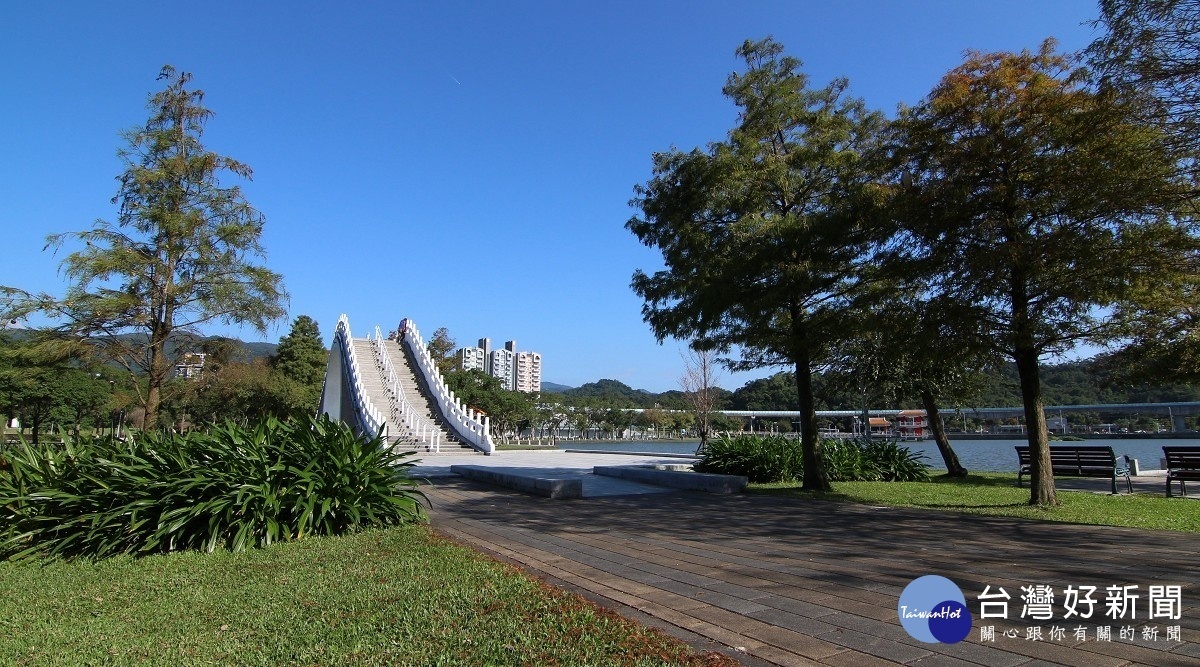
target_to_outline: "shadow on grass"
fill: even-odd
[[[958,510],[969,509],[992,508],[1027,508],[1032,506],[1028,502],[1006,503],[987,503],[969,504],[965,503],[951,504],[925,503],[915,502],[911,506],[932,509]]]
[[[971,487],[981,486],[986,487],[1002,487],[1021,488],[1016,486],[1016,475],[1007,473],[992,473],[987,475],[975,474],[970,474],[965,477],[952,477],[948,475],[942,475],[931,477],[929,481],[936,484],[942,484]]]

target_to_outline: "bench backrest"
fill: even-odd
[[[1200,469],[1200,447],[1192,446],[1163,446],[1164,453],[1168,470],[1189,469]]]
[[[1116,463],[1116,457],[1111,446],[1049,446],[1052,467],[1091,468],[1107,468],[1114,467]],[[1015,446],[1019,457],[1020,466],[1031,465],[1030,446]]]

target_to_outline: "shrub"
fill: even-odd
[[[863,455],[873,469],[873,479],[879,481],[924,481],[928,479],[928,467],[923,454],[914,452],[894,441],[871,441],[863,444]]]
[[[741,435],[733,437],[723,436],[710,440],[703,456],[694,466],[695,471],[745,476],[752,482],[775,482],[794,481],[802,476],[801,450],[799,442],[780,435]]]
[[[741,435],[732,438],[724,436],[711,441],[704,455],[694,466],[695,471],[746,476],[751,482],[766,483],[795,481],[803,478],[802,448],[799,440],[778,435],[762,436]],[[827,473],[832,481],[918,481],[928,479],[928,469],[922,454],[915,453],[895,441],[868,441],[825,439],[822,443],[822,451]]]
[[[412,452],[396,453],[386,450],[381,437],[361,438],[344,425],[324,417],[284,423],[272,418],[248,429],[228,422],[207,432],[180,434],[161,432],[142,433],[126,443],[109,438],[81,439],[61,446],[18,444],[5,451],[0,466],[0,520],[7,529],[0,536],[0,554],[13,559],[42,556],[101,558],[124,553],[145,554],[187,549],[244,549],[312,535],[335,535],[362,527],[394,525],[423,518],[422,495],[408,476]]]

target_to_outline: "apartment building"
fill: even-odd
[[[479,370],[493,377],[498,378],[505,389],[530,393],[541,392],[541,354],[534,352],[517,352],[515,341],[507,341],[501,349],[492,350],[490,338],[481,338],[476,347],[461,348],[457,353],[458,365],[461,370]]]
[[[514,390],[529,393],[538,393],[541,389],[541,354],[534,352],[520,352],[516,354],[514,376]]]

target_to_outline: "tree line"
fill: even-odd
[[[228,420],[247,425],[270,417],[285,419],[313,414],[319,402],[328,353],[323,344],[318,324],[311,317],[300,315],[270,355],[254,356],[241,341],[216,336],[169,347],[168,368],[185,359],[184,349],[205,355],[202,367],[188,378],[174,377],[162,383],[158,426],[181,431]],[[55,357],[46,352],[60,347],[59,333],[47,331],[32,331],[0,337],[0,413],[6,426],[15,419],[35,443],[47,432],[59,431],[121,434],[124,428],[146,428],[145,396],[150,377],[143,374],[128,374],[118,365],[89,358]]]
[[[970,52],[919,103],[887,117],[850,95],[847,79],[814,87],[798,61],[773,39],[748,40],[735,51],[746,66],[728,77],[723,91],[739,112],[726,138],[692,150],[669,149],[652,155],[652,177],[636,187],[631,205],[639,212],[625,225],[641,242],[661,252],[664,269],[633,274],[632,289],[644,300],[643,317],[660,341],[670,337],[689,341],[695,350],[720,352],[734,369],[782,366],[791,369],[800,421],[805,489],[830,490],[817,431],[815,378],[823,373],[867,406],[883,392],[915,397],[940,426],[936,407],[971,392],[980,374],[1006,361],[1015,367],[1032,453],[1031,504],[1057,504],[1044,413],[1043,360],[1083,344],[1107,346],[1126,370],[1153,366],[1156,381],[1195,378],[1195,365],[1173,363],[1193,356],[1200,235],[1196,229],[1194,173],[1200,148],[1191,129],[1200,113],[1194,93],[1200,60],[1193,48],[1198,13],[1196,1],[1104,0],[1098,25],[1104,33],[1085,53],[1061,53],[1052,39],[1021,53]],[[944,436],[937,439],[951,474],[965,474]]]

